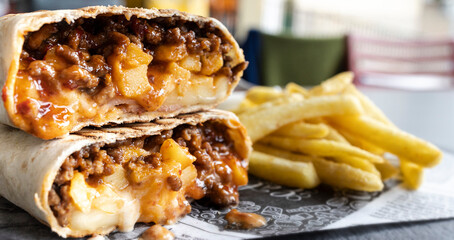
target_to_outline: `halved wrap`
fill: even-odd
[[[80,129],[85,126],[100,126],[110,123],[148,122],[159,117],[167,117],[211,108],[225,99],[237,84],[247,64],[241,49],[226,28],[218,20],[188,14],[172,10],[166,10],[95,6],[74,10],[42,11],[22,14],[8,15],[0,18],[0,36],[3,45],[0,49],[0,83],[3,87],[2,98],[5,106],[0,108],[0,121],[24,130],[43,139],[52,139]]]
[[[0,195],[24,209],[41,221],[47,224],[61,236],[79,237],[94,234],[106,234],[117,228],[122,231],[131,231],[136,222],[153,222],[163,224],[173,223],[192,210],[188,202],[192,199],[203,199],[217,206],[229,206],[238,203],[238,186],[247,184],[247,159],[250,152],[250,142],[244,128],[233,114],[217,110],[208,111],[155,120],[151,123],[140,123],[117,127],[97,129],[84,129],[61,139],[45,141],[0,123]]]

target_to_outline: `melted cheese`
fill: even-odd
[[[49,139],[64,135],[72,130],[78,124],[89,121],[99,124],[119,119],[127,113],[153,114],[153,111],[164,112],[174,111],[189,106],[212,103],[225,97],[231,85],[231,77],[216,73],[223,65],[222,54],[206,53],[208,56],[190,55],[182,59],[178,58],[157,64],[150,63],[154,57],[144,52],[136,45],[132,43],[127,46],[126,54],[122,55],[111,54],[107,60],[113,71],[108,73],[103,81],[102,88],[95,94],[79,89],[70,89],[63,83],[65,79],[59,79],[60,72],[73,66],[56,56],[54,47],[48,51],[44,60],[39,60],[50,69],[42,71],[52,72],[55,76],[48,80],[44,80],[30,75],[24,62],[21,63],[21,67],[16,77],[14,99],[17,113],[13,116],[15,125],[43,139]],[[149,76],[153,76],[153,80],[149,80]]]
[[[131,231],[136,222],[153,222],[161,224],[168,224],[176,222],[179,218],[190,212],[190,205],[185,196],[196,184],[197,171],[193,164],[195,157],[190,154],[186,148],[179,146],[173,139],[168,139],[162,144],[160,152],[162,156],[163,162],[160,168],[152,168],[148,165],[140,165],[127,171],[120,165],[116,165],[114,174],[103,177],[103,183],[95,187],[88,186],[81,173],[76,172],[71,182],[70,193],[73,202],[69,218],[69,227],[74,230],[95,232],[99,230],[117,228],[121,231]],[[173,190],[168,181],[169,176],[176,176],[182,181],[179,190]],[[136,147],[130,146],[125,152],[128,156],[137,154]],[[150,154],[142,148],[141,155]]]

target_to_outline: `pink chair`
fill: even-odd
[[[382,39],[357,35],[349,35],[347,39],[348,57],[349,69],[355,73],[355,84],[370,85],[386,87],[419,90],[443,89],[454,87],[454,43],[451,39],[441,40],[396,40]]]

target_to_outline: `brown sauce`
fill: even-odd
[[[170,231],[162,226],[158,224],[152,226],[142,233],[141,237],[138,239],[143,240],[171,240],[175,239],[174,234]]]
[[[266,219],[262,216],[258,214],[241,212],[235,209],[233,209],[228,213],[226,214],[225,218],[230,226],[235,226],[243,229],[247,229],[258,228],[263,226],[267,224],[267,223]]]

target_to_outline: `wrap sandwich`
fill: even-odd
[[[250,141],[235,115],[218,110],[210,110],[203,112],[179,115],[173,118],[158,119],[150,123],[129,124],[119,127],[112,127],[84,129],[64,138],[45,141],[14,128],[1,124],[0,129],[0,195],[24,209],[39,220],[47,224],[62,237],[79,237],[97,234],[106,234],[116,229],[123,231],[131,231],[136,222],[152,222],[162,224],[170,224],[191,211],[190,200],[203,199],[212,204],[222,207],[238,204],[238,186],[247,184],[247,159],[250,152]]]
[[[101,126],[112,123],[148,122],[159,117],[168,117],[208,109],[223,101],[233,90],[247,65],[241,49],[226,28],[218,20],[188,14],[173,10],[166,10],[131,8],[112,6],[97,6],[73,10],[43,11],[22,14],[8,15],[0,18],[0,37],[3,43],[0,53],[0,82],[3,87],[2,96],[4,107],[0,107],[0,122],[19,128],[43,139],[51,139],[79,130],[85,126]]]

